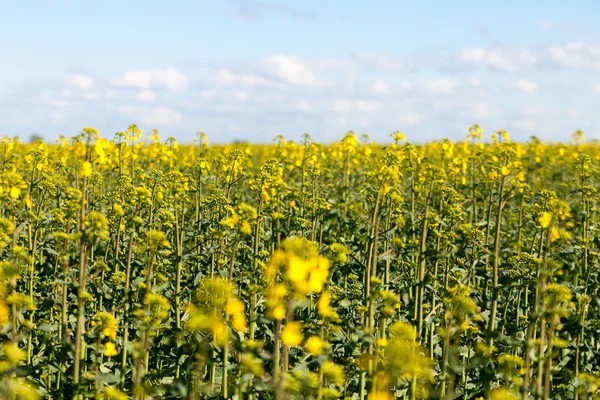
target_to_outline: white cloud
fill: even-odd
[[[280,85],[261,76],[250,74],[246,74],[244,73],[240,74],[232,72],[230,69],[224,68],[217,71],[214,81],[219,85],[228,86],[255,87],[276,87]]]
[[[207,89],[200,92],[200,96],[204,98],[211,98],[215,97],[218,93],[219,92],[215,89]]]
[[[534,52],[527,49],[515,49],[495,48],[488,50],[481,48],[468,48],[460,51],[458,55],[459,61],[470,64],[480,64],[487,65],[499,70],[507,72],[513,72],[533,66],[539,63],[541,57]]]
[[[370,91],[375,94],[383,94],[388,93],[389,89],[388,85],[386,83],[383,79],[376,79],[374,83],[370,86]]]
[[[234,98],[243,102],[247,101],[249,97],[248,92],[244,90],[239,90],[234,93]]]
[[[59,92],[59,96],[63,98],[67,98],[75,96],[75,92],[73,90],[69,89],[63,89]]]
[[[422,121],[422,117],[418,114],[411,112],[402,112],[398,115],[397,119],[400,124],[407,126],[412,126],[417,124]]]
[[[232,72],[228,69],[222,69],[217,72],[216,79],[217,83],[225,85],[227,85],[235,83],[237,79],[236,78]]]
[[[480,48],[469,48],[459,51],[459,60],[466,63],[478,64],[478,63],[490,65],[498,69],[511,72],[516,70],[516,67],[509,57],[499,50],[494,50],[490,51]]]
[[[515,122],[515,126],[523,130],[530,131],[534,130],[536,128],[536,124],[535,123],[532,119],[527,118],[525,119],[519,120]]]
[[[534,65],[538,63],[540,59],[540,57],[533,52],[529,50],[525,49],[522,49],[518,54],[518,59],[522,64],[527,65]]]
[[[65,120],[65,115],[59,112],[55,111],[49,113],[49,115],[52,120],[57,123],[63,123]]]
[[[74,74],[67,77],[67,83],[71,86],[84,90],[88,90],[93,88],[95,83],[94,79],[88,76],[81,74]]]
[[[569,93],[581,87],[580,77],[575,69],[590,68],[591,45],[562,45],[553,46],[578,57],[572,64],[561,64],[550,53],[550,46],[530,47],[475,47],[457,52],[455,58],[437,54],[399,59],[384,54],[371,59],[365,56],[307,58],[288,55],[277,55],[236,63],[223,63],[213,67],[183,70],[151,68],[130,71],[117,79],[100,73],[68,75],[58,81],[25,85],[24,90],[0,95],[2,104],[18,103],[18,107],[0,110],[3,119],[28,120],[27,110],[31,111],[27,129],[35,130],[35,121],[46,121],[48,137],[80,129],[76,124],[97,120],[99,115],[107,114],[100,127],[105,134],[123,129],[122,123],[139,122],[144,128],[178,126],[173,135],[200,129],[217,134],[220,142],[244,137],[247,131],[259,132],[255,140],[269,140],[272,134],[283,132],[293,140],[304,132],[323,132],[323,140],[335,139],[348,128],[370,133],[376,141],[389,140],[385,133],[403,127],[418,126],[418,140],[436,139],[441,135],[463,138],[465,132],[456,126],[477,122],[489,130],[512,127],[524,140],[531,129],[543,139],[569,131],[576,118],[585,132],[591,132],[600,121],[591,111],[590,96],[600,96],[600,81],[592,80],[584,86],[589,96],[583,96],[576,106],[564,103]],[[543,92],[554,80],[562,83],[551,87],[557,96],[544,98],[542,111],[528,106],[531,94]],[[475,72],[472,66],[490,70]],[[533,68],[545,68],[538,75]],[[396,63],[386,67],[387,59]],[[14,124],[8,128],[17,131]],[[118,86],[130,88],[122,91]]]
[[[549,112],[545,109],[541,107],[528,105],[526,105],[522,107],[522,113],[527,117],[534,117],[541,116]]]
[[[147,91],[143,91],[139,92],[137,98],[142,102],[150,102],[154,101],[155,97],[154,93],[151,91],[145,90]]]
[[[64,108],[68,106],[69,104],[69,102],[64,100],[51,100],[47,103],[55,107],[60,108]]]
[[[570,42],[565,45],[552,47],[549,49],[549,53],[552,59],[561,66],[576,69],[583,69],[600,70],[600,44],[593,44],[582,42]]]
[[[425,91],[433,94],[448,93],[452,93],[456,85],[456,82],[446,78],[438,78],[440,79],[435,79],[424,81],[421,85]]]
[[[559,63],[565,65],[574,67],[578,67],[578,60],[571,60],[569,52],[565,48],[561,47],[555,47],[550,49],[550,53],[553,58]]]
[[[351,57],[352,60],[355,66],[367,70],[379,70],[387,72],[403,72],[406,68],[402,60],[385,54],[373,53],[358,53]]]
[[[307,100],[301,100],[297,102],[296,103],[294,107],[296,110],[304,112],[309,112],[314,110],[312,103]]]
[[[137,108],[133,106],[121,106],[117,108],[117,112],[122,115],[131,116],[135,115],[137,112]]]
[[[336,100],[333,104],[333,112],[340,114],[348,114],[354,111],[359,113],[370,114],[375,114],[382,108],[377,102],[364,100],[349,101],[345,100]]]
[[[375,102],[371,101],[369,101],[360,100],[354,102],[354,109],[358,111],[359,112],[371,114],[377,113],[380,109],[381,108],[379,104]]]
[[[161,107],[156,107],[151,110],[142,117],[143,122],[150,125],[165,126],[177,125],[182,121],[182,117],[180,113],[167,108]]]
[[[333,112],[340,114],[344,114],[349,113],[352,111],[352,105],[349,101],[343,100],[335,100],[333,104]]]
[[[523,92],[529,94],[533,94],[537,93],[538,89],[538,85],[533,82],[527,80],[521,79],[523,80],[518,80],[516,83],[517,88]]]
[[[151,89],[155,88],[173,90],[182,89],[186,84],[186,77],[175,68],[156,68],[154,69],[143,69],[130,71],[126,72],[123,76],[117,79],[113,80],[113,83],[120,86],[142,89]]]
[[[273,55],[265,58],[265,62],[267,71],[288,83],[299,86],[308,86],[306,87],[320,86],[322,83],[318,80],[308,64],[299,58],[285,55]]]
[[[489,104],[485,103],[474,104],[471,116],[472,118],[483,119],[489,117],[491,113]]]
[[[487,54],[486,50],[479,48],[468,48],[460,51],[459,55],[459,59],[466,62],[471,62],[475,63],[485,61]]]
[[[58,100],[54,99],[50,100],[47,96],[42,100],[50,103],[54,103],[58,101],[72,100],[75,99],[94,100],[99,97],[99,93],[95,91],[89,91],[93,86],[89,86],[81,81],[82,86],[76,86],[70,83],[68,86],[62,89],[57,93],[59,97],[64,100]]]
[[[133,120],[140,118],[145,124],[152,125],[152,128],[160,126],[170,126],[177,125],[183,120],[182,115],[178,112],[165,107],[156,107],[149,109],[145,109],[142,107],[131,105],[125,105],[119,106],[115,109],[116,113],[135,119]]]
[[[513,72],[517,70],[517,68],[513,62],[509,57],[503,54],[497,53],[489,54],[486,61],[490,65],[504,71]]]

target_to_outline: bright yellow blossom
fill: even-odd
[[[548,212],[544,212],[538,217],[538,221],[541,227],[544,228],[544,229],[549,227],[551,223],[552,219],[552,213]]]
[[[282,341],[285,345],[292,346],[299,346],[302,342],[302,323],[295,321],[287,324],[281,333],[281,337]]]

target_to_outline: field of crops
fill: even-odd
[[[49,144],[24,144],[6,137],[0,144],[0,399],[173,399],[230,398],[241,399],[424,399],[591,399],[600,396],[600,335],[598,201],[600,147],[576,131],[571,144],[545,144],[534,138],[525,143],[512,143],[503,130],[483,138],[478,126],[471,127],[464,141],[410,145],[399,131],[391,134],[390,145],[375,145],[351,132],[331,145],[315,144],[307,134],[298,144],[278,137],[272,145],[209,145],[203,133],[190,145],[160,139],[156,130],[144,135],[134,124],[112,140],[102,139],[94,128],[85,128],[79,136]]]

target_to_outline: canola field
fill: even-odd
[[[600,147],[577,131],[569,144],[546,144],[533,137],[527,143],[512,143],[506,131],[485,134],[474,124],[462,140],[413,145],[399,132],[393,132],[388,145],[377,145],[350,132],[334,144],[320,145],[306,135],[297,143],[279,136],[271,145],[211,145],[201,133],[193,144],[183,145],[133,125],[110,140],[102,138],[94,128],[85,128],[77,137],[27,144],[5,137],[0,142],[0,398],[5,399],[352,399],[600,399],[599,212]]]

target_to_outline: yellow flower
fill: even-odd
[[[111,342],[107,342],[109,343],[106,343],[105,348],[104,355],[108,357],[116,356],[118,353],[117,349],[115,344]]]
[[[242,222],[239,229],[241,230],[239,231],[245,234],[251,234],[252,232],[252,230],[250,224],[246,221],[242,221]]]
[[[524,182],[525,180],[525,176],[523,171],[520,171],[516,176],[517,180],[520,182]]]
[[[509,168],[505,166],[503,166],[501,170],[502,176],[506,176],[510,175],[511,172]]]
[[[383,348],[384,348],[388,345],[389,341],[385,338],[381,338],[377,340],[377,346]]]
[[[288,267],[288,277],[289,281],[293,284],[296,290],[300,292],[307,292],[306,284],[306,280],[310,271],[310,266],[309,262],[299,257],[294,256],[290,256]]]
[[[321,317],[325,319],[336,319],[339,317],[337,313],[333,309],[332,311],[330,307],[331,297],[328,291],[324,291],[318,301],[317,306],[318,312]]]
[[[470,324],[469,320],[465,319],[460,325],[460,329],[463,331],[469,330]]]
[[[223,347],[227,344],[228,340],[228,334],[226,325],[219,319],[215,319],[212,323],[212,332],[214,341],[218,346]]]
[[[392,133],[394,141],[398,142],[399,141],[406,141],[405,135],[399,131]]]
[[[101,334],[109,338],[109,339],[116,340],[117,332],[118,327],[116,318],[111,314],[107,312],[99,312],[95,318],[94,323],[99,323],[101,326],[102,332],[101,330]]]
[[[129,398],[126,394],[115,388],[109,386],[105,386],[104,394],[106,395],[107,399],[108,400],[128,400]]]
[[[230,298],[227,303],[226,308],[226,312],[230,315],[234,315],[239,313],[243,313],[244,307],[242,301],[236,298]]]
[[[322,367],[322,371],[325,378],[333,382],[339,386],[343,386],[345,379],[344,368],[339,365],[332,362],[328,360],[323,363]]]
[[[498,387],[490,391],[489,397],[487,397],[491,400],[511,400],[515,399],[515,400],[519,398],[516,394],[507,388],[502,387]]]
[[[496,171],[495,170],[491,170],[487,175],[488,180],[494,180],[496,179],[498,175]]]
[[[224,227],[232,228],[238,223],[239,219],[240,218],[236,215],[233,215],[233,216],[225,218],[222,222],[221,220],[221,225],[226,226]]]
[[[552,219],[552,213],[547,212],[543,212],[538,218],[538,221],[542,228],[547,228],[550,226]]]
[[[234,297],[229,299],[226,306],[226,312],[232,317],[231,324],[233,329],[237,332],[243,332],[246,328],[246,318],[244,312],[244,306],[243,302],[239,299]]]
[[[380,192],[382,195],[386,195],[387,194],[391,191],[391,188],[387,183],[383,182],[380,188]]]
[[[123,207],[119,204],[118,203],[114,203],[113,206],[113,212],[118,216],[122,216],[124,215],[124,211]]]
[[[86,161],[82,163],[80,171],[80,175],[83,177],[89,177],[92,173],[92,166],[90,162]]]
[[[114,340],[116,340],[117,328],[117,324],[116,319],[112,319],[107,327],[104,328],[102,332],[103,334],[104,335]]]
[[[287,287],[283,284],[274,284],[268,289],[266,294],[267,298],[266,303],[268,311],[268,316],[276,320],[281,320],[285,317],[286,311],[284,303],[284,299],[287,294]]]
[[[317,357],[322,353],[324,347],[324,343],[319,336],[311,336],[306,342],[304,348],[310,353],[314,356]]]
[[[283,304],[278,304],[280,305],[275,306],[272,311],[271,314],[272,318],[276,320],[281,320],[285,318],[285,308]]]
[[[18,344],[14,343],[9,343],[4,346],[4,350],[5,356],[11,365],[16,365],[25,358],[25,352],[19,348]]]
[[[281,334],[281,338],[284,344],[288,346],[299,346],[302,342],[302,324],[299,322],[289,322],[285,327]]]
[[[552,227],[550,231],[550,241],[553,242],[558,239],[560,238],[560,232],[558,228],[554,227]]]
[[[395,398],[389,388],[390,384],[390,377],[387,373],[379,372],[374,375],[371,392],[370,391],[368,398],[370,400],[391,400]]]
[[[41,399],[38,393],[25,379],[21,378],[11,378],[11,383],[13,394],[19,399],[34,400]]]
[[[324,285],[328,278],[329,274],[329,267],[330,263],[329,260],[323,257],[316,257],[313,261],[313,267],[310,272],[308,283],[308,291],[318,293],[323,290]]]
[[[241,365],[243,371],[248,372],[254,375],[259,377],[264,375],[264,369],[262,361],[258,358],[256,358],[253,354],[249,353],[242,353],[241,358],[240,367]]]
[[[0,325],[2,325],[6,324],[10,322],[10,313],[9,309],[5,303],[1,298],[0,301]]]
[[[18,199],[21,193],[21,189],[15,186],[12,186],[10,189],[10,197],[13,199]]]
[[[386,390],[374,390],[368,395],[368,400],[392,400],[395,398],[390,391]]]
[[[342,245],[338,243],[334,243],[328,247],[333,254],[333,260],[342,264],[346,263],[348,259],[348,255],[349,251],[347,248]]]

